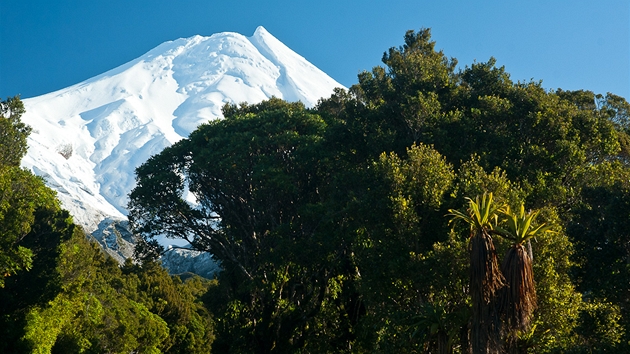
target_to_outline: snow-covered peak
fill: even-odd
[[[222,117],[221,108],[226,103],[256,103],[273,96],[292,101],[300,100],[307,106],[314,106],[320,98],[331,94],[334,88],[342,86],[278,40],[262,27],[258,27],[251,38],[232,32],[219,33],[208,37],[196,36],[165,42],[138,58],[86,81],[52,93],[24,100],[26,111],[23,120],[34,128],[29,140],[29,151],[23,162],[24,167],[45,178],[49,186],[56,190],[63,204],[90,233],[105,218],[125,218],[126,212],[127,196],[135,184],[134,169],[162,149],[187,136],[201,123]]]
[[[273,36],[262,26],[258,26],[254,32],[254,36],[266,35]],[[275,40],[275,37],[274,38]]]

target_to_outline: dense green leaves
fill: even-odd
[[[9,98],[5,101],[0,102],[0,166],[11,166],[18,167],[27,150],[27,138],[30,133],[32,128],[21,122],[20,118],[25,111],[23,104],[18,97]]]
[[[36,214],[38,210],[47,209],[58,209],[58,203],[55,199],[54,192],[44,186],[43,180],[20,168],[19,164],[27,149],[27,138],[31,129],[19,120],[24,111],[24,106],[17,96],[0,102],[0,288],[4,285],[5,277],[15,275],[18,271],[31,269],[33,258],[33,251],[24,245],[22,241],[31,230],[32,225],[36,222]]]
[[[0,166],[0,235],[2,235],[0,242],[0,287],[4,282],[4,277],[12,275],[23,269],[31,269],[33,252],[24,246],[22,241],[27,236],[36,220],[37,211],[41,209],[58,208],[53,192],[45,186],[42,180],[23,170],[18,167],[12,167]]]

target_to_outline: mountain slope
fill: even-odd
[[[312,107],[320,97],[330,96],[334,88],[341,85],[284,45],[260,26],[251,38],[235,33],[220,33],[208,37],[196,36],[164,43],[139,58],[103,74],[67,88],[41,96],[23,100],[27,111],[22,120],[34,128],[29,141],[29,151],[22,164],[26,168],[43,177],[49,186],[58,191],[58,195],[64,206],[88,232],[93,232],[103,220],[124,220],[126,213],[127,195],[135,184],[134,169],[162,149],[187,136],[201,123],[221,117],[221,108],[226,103],[256,103],[273,96],[292,101],[299,100]]]

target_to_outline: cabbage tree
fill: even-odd
[[[532,316],[536,306],[536,295],[534,278],[530,240],[536,236],[550,231],[550,226],[543,223],[535,226],[535,220],[540,211],[526,212],[522,203],[519,212],[513,211],[507,206],[500,212],[504,218],[503,224],[504,228],[497,227],[496,231],[502,236],[510,240],[512,244],[506,254],[501,267],[507,286],[501,293],[500,309],[508,334],[514,334],[518,331],[526,331],[530,329]],[[526,242],[530,246],[528,251],[525,246]]]
[[[461,220],[470,225],[470,239],[469,243],[470,265],[470,290],[473,308],[471,334],[471,341],[473,353],[489,353],[498,352],[500,346],[499,341],[499,320],[495,305],[498,292],[505,284],[504,278],[499,268],[495,247],[491,236],[498,221],[498,213],[502,206],[494,203],[492,193],[484,193],[481,199],[478,195],[475,201],[467,197],[468,203],[467,213],[450,209],[448,216],[452,216],[451,222],[457,220]]]

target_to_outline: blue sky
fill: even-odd
[[[474,61],[485,62],[492,56],[510,73],[513,80],[542,80],[544,88],[587,89],[599,93],[612,92],[630,99],[630,2],[626,0],[490,1],[443,0],[439,1],[353,0],[293,1],[135,0],[33,0],[11,1],[1,0],[0,5],[0,97],[4,98],[18,94],[28,98],[63,88],[87,79],[134,59],[165,41],[195,35],[209,35],[230,30],[250,37],[257,26],[262,25],[277,38],[344,85],[354,85],[358,73],[381,64],[382,55],[389,47],[402,45],[405,30],[430,27],[436,44],[447,56],[457,58],[461,66],[469,65]]]

